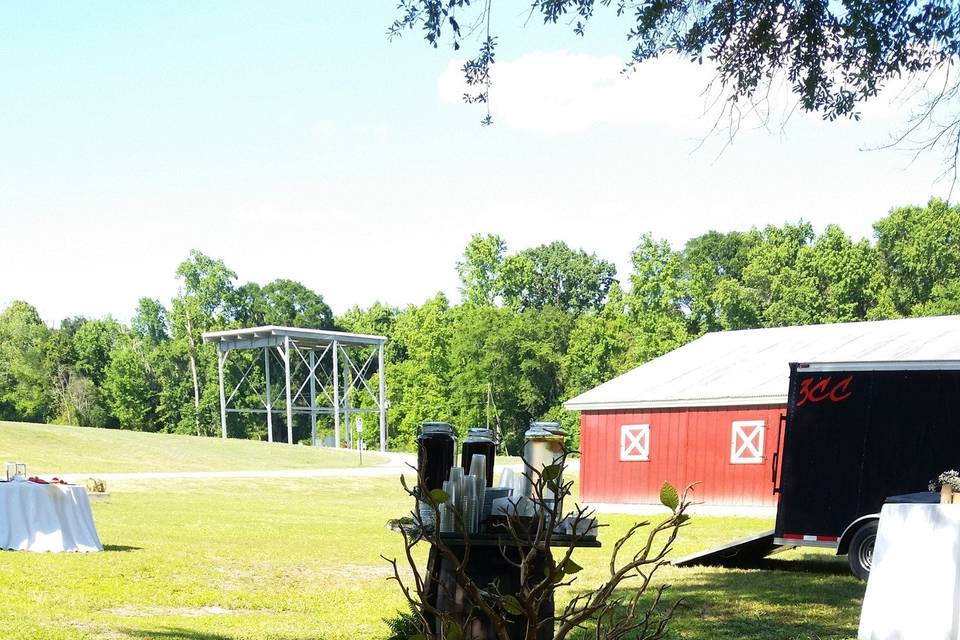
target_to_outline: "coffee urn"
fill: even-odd
[[[561,462],[563,458],[564,442],[566,434],[557,422],[533,422],[525,433],[525,442],[522,456],[525,463],[523,473],[527,476],[524,480],[524,495],[533,498],[535,474],[531,472],[531,467],[538,472],[542,472],[544,468]],[[545,486],[541,497],[545,501],[553,500],[555,494],[549,487]],[[558,483],[563,480],[558,477]]]

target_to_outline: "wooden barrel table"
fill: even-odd
[[[468,628],[464,628],[466,640],[497,640],[495,627],[482,612],[473,610],[473,605],[456,581],[453,564],[432,544],[428,559],[427,572],[431,578],[432,589],[428,596],[429,603],[440,611],[450,614],[463,625],[472,611],[475,615]],[[479,588],[484,589],[495,582],[501,594],[515,594],[521,590],[520,570],[505,558],[501,550],[501,544],[505,545],[508,558],[518,562],[520,552],[526,553],[530,547],[518,548],[513,540],[494,534],[471,534],[470,553],[465,569],[466,573]],[[532,584],[543,576],[553,556],[547,547],[536,554],[530,575],[535,577],[527,580]],[[442,538],[445,545],[462,560],[465,548],[464,542],[460,534],[443,534]],[[520,615],[508,626],[510,639],[522,640],[525,636],[526,620]],[[538,618],[542,620],[554,616],[554,603],[552,597],[542,603]],[[547,624],[539,629],[537,640],[552,640],[554,633],[553,624]],[[551,540],[551,546],[565,548],[571,543],[569,537],[557,535]],[[600,543],[595,539],[582,539],[577,542],[577,547],[599,547]],[[439,621],[431,621],[439,635]]]

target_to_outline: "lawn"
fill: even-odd
[[[106,640],[149,638],[196,640],[259,639],[290,640],[385,639],[381,618],[393,614],[403,603],[379,554],[396,555],[401,550],[396,535],[384,529],[384,522],[410,508],[394,478],[377,478],[258,479],[203,482],[193,480],[117,481],[111,487],[113,502],[94,505],[94,513],[106,553],[59,556],[0,551],[0,628],[5,638],[28,639],[96,638]],[[672,638],[797,640],[854,637],[864,586],[848,574],[844,561],[821,553],[791,552],[770,563],[771,570],[663,569],[658,578],[673,585],[669,593],[686,601],[670,631]],[[766,519],[695,517],[677,543],[677,555],[766,528],[772,524]],[[609,547],[584,550],[578,557],[585,568],[580,579],[588,584],[600,580],[611,541],[636,517],[605,515],[601,538]]]
[[[258,470],[356,467],[357,453],[305,446],[234,439],[204,438],[186,435],[163,434],[52,425],[0,422],[0,460],[14,460],[27,463],[29,473],[54,474],[159,471]],[[369,465],[385,461],[382,457],[365,453],[364,464]]]

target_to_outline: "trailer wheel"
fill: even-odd
[[[851,540],[848,552],[848,562],[852,573],[860,579],[866,581],[869,577],[878,527],[878,523],[875,519],[866,523],[856,531]]]

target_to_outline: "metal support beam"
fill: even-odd
[[[284,336],[284,357],[285,373],[286,395],[287,434],[288,445],[293,443],[293,428],[292,419],[293,415],[292,408],[292,388],[290,370],[290,340],[289,336]]]
[[[341,445],[340,432],[341,406],[339,388],[339,367],[338,352],[339,348],[338,344],[335,340],[333,343],[333,363],[332,376],[334,395],[334,434],[335,442],[334,446],[338,449]]]
[[[221,416],[221,426],[222,438],[227,439],[226,398],[224,384],[224,365],[227,352],[218,350],[218,367],[219,393]]]
[[[386,401],[384,344],[381,342],[378,346],[378,375],[379,379],[378,390],[379,424],[380,446],[380,451],[385,453],[387,445],[386,406]]]
[[[344,379],[343,404],[344,404],[344,421],[346,426],[347,438],[347,447],[352,449],[353,443],[352,435],[353,431],[351,424],[350,392],[352,385],[353,372],[347,356],[347,365],[344,369],[343,375]]]
[[[357,417],[378,414],[380,450],[386,450],[388,442],[386,411],[389,404],[386,397],[384,343],[387,338],[380,336],[274,326],[205,333],[202,339],[217,346],[218,387],[221,417],[221,437],[228,437],[229,413],[266,415],[267,441],[274,442],[273,418],[276,410],[275,365],[282,363],[284,388],[280,395],[287,424],[287,442],[293,444],[295,417],[302,414],[304,424],[309,420],[311,441],[316,445],[322,444],[322,423],[318,425],[318,417],[333,414],[335,445],[353,447],[360,439],[354,436],[351,421]],[[230,359],[229,351],[248,350],[253,358]],[[371,378],[376,367],[379,377],[376,384]],[[258,359],[256,349],[263,351],[263,357]],[[262,367],[262,379],[256,372]]]
[[[266,409],[268,436],[268,442],[273,442],[273,432],[271,383],[270,362],[270,353],[271,347],[266,347],[263,349],[264,361],[266,396],[266,401],[265,403]]]
[[[316,357],[315,353],[312,349],[309,353],[309,381],[310,403],[311,433],[311,445],[317,447],[317,426],[316,421],[317,417],[316,404],[316,392],[315,388],[316,378],[315,374],[316,368]]]

